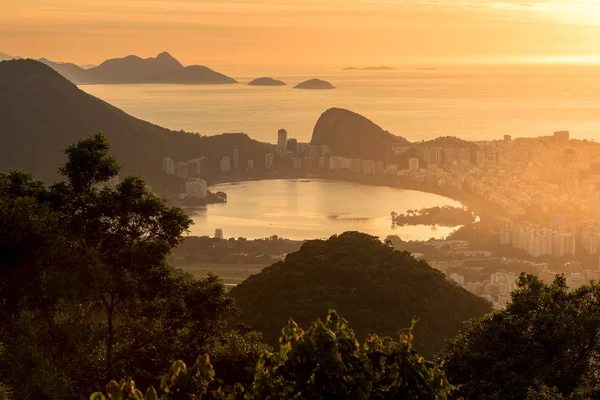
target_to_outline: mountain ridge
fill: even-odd
[[[106,60],[99,65],[87,69],[68,62],[57,62],[44,58],[37,60],[49,66],[75,84],[125,84],[148,83],[160,84],[164,83],[189,84],[223,84],[238,83],[235,79],[213,70],[206,66],[196,65],[184,66],[165,50],[154,57],[142,58],[136,55],[130,55],[120,58],[114,58]],[[0,53],[0,61],[3,59]]]
[[[32,60],[13,60],[0,63],[0,160],[0,170],[16,168],[31,172],[37,177],[48,182],[58,179],[60,175],[52,168],[64,162],[63,149],[68,145],[90,134],[103,131],[111,143],[111,150],[122,166],[125,173],[136,173],[151,183],[160,174],[162,158],[170,157],[183,161],[207,155],[216,164],[220,157],[229,156],[232,148],[239,148],[241,161],[245,158],[262,159],[269,148],[243,134],[229,134],[213,136],[206,136],[167,129],[133,117],[100,99],[86,93],[48,66],[40,62]]]

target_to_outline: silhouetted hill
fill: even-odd
[[[233,148],[239,148],[241,164],[248,158],[263,159],[268,150],[265,145],[250,139],[246,134],[230,134],[208,137],[165,129],[133,117],[103,101],[84,92],[46,65],[33,60],[15,60],[0,63],[0,170],[6,170],[12,167],[22,169],[34,173],[36,177],[50,181],[58,177],[56,169],[64,160],[63,150],[67,145],[92,133],[103,131],[111,143],[111,150],[123,167],[125,173],[137,173],[152,184],[156,174],[160,174],[162,158],[167,156],[183,161],[202,156],[206,156],[216,163],[219,158],[230,154]]]
[[[390,67],[384,66],[375,66],[373,67],[368,67],[362,68],[362,70],[371,71],[380,71],[389,70],[393,70],[395,69]]]
[[[54,62],[43,58],[39,60],[39,61],[49,66],[70,81],[78,84],[82,84],[95,83],[96,79],[92,75],[91,73],[84,69],[74,64],[70,63],[60,63]]]
[[[311,143],[315,145],[328,145],[336,155],[347,157],[384,161],[391,151],[392,143],[398,142],[408,144],[407,140],[389,133],[368,119],[361,115],[345,109],[331,108],[323,113],[318,120],[314,129]]]
[[[14,57],[11,56],[4,53],[1,53],[0,51],[0,61],[10,60],[14,58]]]
[[[164,72],[151,77],[147,79],[147,83],[162,83],[185,84],[228,84],[237,83],[236,80],[225,75],[217,72],[205,66],[193,65],[180,69]]]
[[[255,79],[248,83],[248,85],[257,86],[284,86],[287,84],[281,80],[277,80],[270,77],[263,77]]]
[[[236,83],[237,81],[205,66],[194,65],[185,67],[167,52],[163,52],[154,58],[143,59],[134,55],[105,61],[98,66],[87,70],[96,83],[114,84],[129,83],[163,83],[186,84],[221,84]]]
[[[314,318],[332,308],[347,318],[360,339],[365,338],[368,333],[376,333],[380,335],[395,336],[400,330],[410,327],[412,318],[418,318],[415,333],[418,348],[430,356],[442,347],[444,340],[455,336],[466,320],[483,315],[492,310],[489,303],[448,281],[442,273],[432,268],[425,261],[416,261],[409,253],[396,251],[392,248],[381,243],[377,238],[357,232],[347,232],[339,236],[333,236],[328,240],[315,240],[306,242],[299,251],[288,255],[285,261],[277,263],[250,277],[231,291],[241,312],[240,321],[263,333],[268,342],[275,344],[280,334],[281,328],[291,317],[302,326],[307,326]]]
[[[385,66],[375,66],[371,67],[362,67],[364,68],[348,67],[347,67],[342,70],[353,71],[361,70],[368,71],[373,71],[390,70],[394,70],[394,68]]]
[[[132,55],[122,58],[110,59],[105,61],[98,66],[88,70],[100,83],[134,83],[145,82],[149,79],[163,73],[184,68],[182,64],[165,51],[154,58],[143,59],[137,56]]]
[[[473,149],[479,147],[475,144],[456,137],[450,136],[445,137],[439,137],[432,140],[424,141],[419,143],[415,143],[416,145],[424,147],[433,147],[456,148],[469,148]]]
[[[335,87],[330,83],[329,82],[318,79],[310,79],[299,84],[294,87],[296,89],[301,89],[320,90],[335,89]]]

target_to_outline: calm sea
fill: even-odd
[[[81,88],[137,117],[165,127],[211,135],[226,132],[245,132],[258,140],[275,142],[278,128],[286,128],[291,136],[303,141],[310,140],[314,125],[321,113],[331,107],[343,107],[364,115],[385,129],[414,141],[449,135],[474,140],[496,139],[507,133],[516,136],[534,136],[545,135],[557,130],[570,130],[573,137],[600,139],[600,66],[582,66],[558,67],[524,66],[473,68],[437,68],[433,70],[408,69],[389,71],[314,71],[299,73],[264,71],[253,73],[220,70],[234,77],[242,83],[231,85],[87,85]],[[310,78],[329,80],[338,89],[327,91],[309,91],[292,89],[293,85]],[[288,82],[287,87],[252,87],[245,84],[258,76],[271,76]]]
[[[275,235],[296,240],[324,238],[347,231],[360,231],[383,238],[393,234],[398,235],[404,240],[426,240],[432,238],[443,238],[450,234],[455,228],[419,225],[415,226],[392,227],[390,215],[392,211],[403,213],[410,209],[448,205],[458,207],[462,206],[459,202],[434,194],[380,186],[368,186],[348,182],[316,180],[264,180],[218,185],[210,189],[214,191],[221,190],[228,194],[228,204],[211,204],[191,215],[195,223],[191,228],[191,234],[199,236],[207,235],[212,236],[217,228],[222,229],[225,237],[261,238]]]

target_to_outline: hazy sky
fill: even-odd
[[[504,60],[600,60],[600,0],[262,0],[0,0],[0,52],[19,56],[77,62],[81,64],[96,64],[107,58],[136,54],[147,57],[166,50],[186,64],[197,63],[211,65],[323,65],[334,66],[383,64],[398,65],[405,63]]]

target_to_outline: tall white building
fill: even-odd
[[[329,157],[329,169],[332,170],[339,170],[343,168],[343,158],[341,157],[335,156],[331,156],[333,157]]]
[[[207,181],[200,179],[189,179],[185,184],[185,188],[187,196],[203,199],[207,197]]]
[[[239,167],[239,150],[237,149],[233,149],[233,167],[234,169],[238,169]]]
[[[419,170],[419,159],[417,158],[409,158],[409,170],[413,171],[418,170]]]
[[[163,159],[162,164],[162,168],[163,172],[167,173],[172,175],[175,174],[175,161],[171,158],[167,157]]]
[[[208,162],[208,159],[205,157],[199,157],[201,158],[196,158],[188,161],[189,171],[190,176],[198,176],[205,172],[205,169]]]
[[[280,129],[278,132],[278,145],[281,146],[285,147],[287,146],[288,136],[287,130],[283,129]]]
[[[189,166],[187,162],[178,162],[176,165],[176,172],[177,176],[185,178],[189,177]]]
[[[220,170],[223,172],[229,172],[231,168],[231,162],[229,157],[223,157],[220,162]]]
[[[274,163],[275,155],[272,153],[267,153],[265,156],[265,167],[269,169],[271,169],[274,167]]]
[[[564,233],[565,231],[565,216],[561,215],[555,215],[554,218],[554,229],[560,233]]]
[[[500,239],[500,244],[505,245],[507,245],[511,244],[512,240],[512,222],[509,220],[504,220],[501,222]]]

